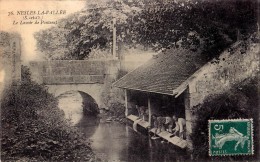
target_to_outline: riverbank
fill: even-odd
[[[22,72],[23,81],[11,86],[5,90],[4,95],[1,99],[1,160],[4,161],[61,161],[96,161],[95,156],[90,146],[90,142],[85,137],[77,128],[71,126],[70,122],[66,120],[63,111],[58,108],[58,101],[54,96],[48,93],[45,87],[31,81],[29,71],[26,67]]]
[[[99,115],[100,119],[101,117],[103,121],[104,119],[104,122],[108,123],[115,122],[123,124],[126,124],[127,122],[127,120],[125,116],[118,115],[120,116],[114,115],[115,114],[108,111],[106,112],[101,112]]]
[[[106,121],[107,123],[114,122],[118,122],[124,124],[126,124],[127,120],[125,114],[125,108],[124,104],[123,104],[119,102],[111,102],[108,107],[107,109],[103,108],[100,109],[100,112],[99,117],[100,117]]]

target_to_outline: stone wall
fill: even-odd
[[[30,69],[32,73],[32,78],[39,83],[43,83],[48,85],[57,84],[91,84],[95,83],[99,84],[103,84],[107,76],[113,76],[117,74],[119,67],[119,62],[115,60],[103,61],[80,60],[57,60],[53,61],[46,61],[38,62],[34,61],[30,62]]]
[[[112,100],[111,95],[112,82],[116,79],[120,66],[119,60],[57,60],[51,61],[40,61],[42,62],[34,61],[30,62],[30,69],[32,73],[32,79],[38,83],[47,85],[49,89],[49,92],[57,96],[68,91],[81,91],[86,93],[93,97],[96,101],[99,107],[104,108],[107,104],[106,99]]]
[[[205,98],[210,95],[223,93],[231,88],[235,83],[239,83],[248,78],[256,76],[259,71],[259,44],[250,44],[249,49],[241,54],[241,49],[238,43],[231,47],[232,51],[230,52],[227,50],[221,54],[218,62],[214,63],[210,62],[200,69],[194,76],[195,76],[193,80],[189,82],[190,102],[190,107],[192,107],[202,103]]]
[[[19,35],[17,34],[4,32],[0,32],[0,81],[0,94],[2,94],[3,90],[7,87],[11,85],[14,81],[17,81],[21,80],[21,39]]]
[[[78,91],[86,93],[92,97],[95,100],[99,107],[103,107],[101,106],[104,105],[101,95],[103,87],[103,85],[101,84],[70,84],[68,85],[60,84],[58,85],[47,85],[48,89],[48,92],[52,94],[56,97],[60,96],[60,95],[70,91]]]

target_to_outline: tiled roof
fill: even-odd
[[[114,83],[113,86],[121,88],[136,90],[157,93],[163,94],[174,95],[172,91],[178,87],[186,80],[197,70],[204,64],[201,60],[198,53],[193,52],[189,50],[181,49],[170,49],[165,52],[160,53],[155,56],[147,62],[139,67],[133,71],[127,74],[123,77]]]

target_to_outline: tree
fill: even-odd
[[[123,24],[127,25],[127,18],[132,14],[137,13],[141,8],[137,6],[141,4],[137,1],[130,2],[126,1],[121,3],[120,1],[101,1],[99,0],[92,3],[89,2],[87,6],[86,4],[85,10],[80,11],[60,21],[58,26],[53,28],[42,31],[35,34],[35,37],[37,41],[37,46],[40,51],[45,51],[48,57],[56,59],[59,58],[52,55],[53,51],[58,51],[62,54],[62,59],[75,59],[79,60],[87,58],[92,49],[98,48],[99,49],[106,49],[111,47],[112,43],[112,21],[115,16],[117,19],[117,27]],[[118,29],[118,37],[119,41],[123,33]],[[66,51],[59,51],[62,47]],[[63,42],[66,41],[65,45],[59,41]]]
[[[151,48],[157,51],[162,49],[179,47],[202,51],[206,60],[208,60],[216,56],[231,44],[237,40],[238,35],[244,39],[248,38],[251,34],[257,30],[257,22],[258,2],[251,0],[232,1],[216,0],[212,1],[208,0],[182,1],[154,0],[149,2],[144,0],[139,1],[135,0],[128,1],[126,0],[115,0],[111,1],[96,1],[87,5],[85,9],[67,18],[62,20],[56,30],[65,30],[68,32],[63,36],[66,40],[66,48],[68,51],[63,58],[76,59],[82,59],[87,58],[92,49],[104,49],[111,48],[112,40],[112,20],[116,17],[117,40],[130,47],[140,45]],[[45,40],[43,34],[39,34],[38,41]],[[53,29],[47,32],[55,31]],[[42,46],[40,42],[38,46]]]
[[[45,58],[50,59],[64,59],[64,56],[68,55],[69,51],[69,49],[67,46],[68,41],[67,43],[66,37],[69,32],[69,30],[67,30],[64,28],[57,26],[59,27],[54,27],[35,33],[34,36],[37,41],[37,48],[40,52],[44,53]]]
[[[217,55],[224,49],[228,47],[232,43],[237,40],[238,32],[239,30],[242,38],[245,39],[249,37],[253,32],[257,30],[257,7],[258,3],[255,1],[226,1],[220,0],[210,1],[204,0],[206,1],[178,1],[180,2],[173,1],[162,3],[158,2],[154,5],[143,10],[135,19],[141,19],[141,21],[137,21],[138,25],[134,24],[133,28],[137,31],[137,39],[140,43],[149,45],[156,49],[169,48],[181,46],[185,48],[189,48],[194,50],[201,49],[207,60],[208,60]]]

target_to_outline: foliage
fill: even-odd
[[[5,91],[3,98],[1,100],[1,128],[2,132],[1,141],[1,160],[11,160],[23,158],[36,159],[40,161],[63,161],[82,160],[87,161],[94,157],[94,156],[89,145],[81,134],[76,129],[71,127],[68,121],[64,119],[64,113],[57,106],[57,101],[54,96],[48,93],[46,87],[38,84],[30,80],[30,73],[28,68],[23,66],[22,69],[22,76],[23,80],[17,85],[12,85],[9,89]]]
[[[237,39],[237,31],[240,31],[241,37],[245,39],[257,29],[256,22],[257,13],[256,2],[254,1],[228,1],[217,0],[213,1],[173,1],[165,3],[157,2],[150,8],[147,8],[135,18],[142,19],[142,21],[138,21],[138,25],[134,24],[133,28],[137,27],[139,31],[137,35],[139,38],[139,42],[147,43],[147,45],[152,45],[152,47],[156,49],[176,47],[181,46],[184,48],[189,48],[193,50],[201,50],[205,56],[204,57],[208,60],[217,55],[224,49]]]
[[[104,85],[104,87],[101,95],[103,103],[106,108],[105,109],[110,111],[110,114],[116,117],[118,117],[123,118],[125,115],[124,96],[124,90],[120,89],[121,88],[112,87],[112,83],[119,79],[127,73],[127,72],[123,70],[119,70],[117,74],[116,78],[112,78],[108,76]]]
[[[66,46],[67,46],[67,43],[66,36],[69,32],[70,31],[63,28],[57,27],[53,27],[45,30],[42,30],[34,35],[37,41],[37,46],[39,51],[43,53],[44,53],[45,58],[50,59],[58,59],[62,58],[66,55],[68,54],[69,50]]]
[[[118,118],[124,118],[125,116],[125,108],[124,104],[123,104],[119,102],[114,102],[112,103],[111,103],[109,108],[110,114]]]
[[[232,89],[227,93],[214,96],[210,96],[206,99],[202,105],[199,105],[193,108],[194,112],[197,116],[196,124],[193,132],[191,136],[192,137],[192,141],[194,148],[193,154],[195,159],[199,159],[208,158],[208,149],[209,151],[208,142],[208,120],[219,119],[233,119],[244,118],[246,119],[253,118],[254,126],[254,132],[255,150],[258,150],[259,127],[259,118],[258,114],[259,110],[258,108],[259,98],[258,99],[259,93],[257,89],[259,80],[256,78],[251,78],[253,79],[248,79],[241,83],[234,85]],[[237,157],[235,156],[230,159],[232,160],[249,160],[256,159],[256,155],[248,157]],[[212,157],[213,160],[221,161],[226,160],[231,160],[224,157]]]
[[[217,55],[232,43],[239,37],[246,40],[253,32],[257,30],[257,15],[259,2],[251,0],[228,1],[220,0],[210,0],[178,1],[158,0],[149,1],[143,0],[133,0],[129,1],[125,0],[100,1],[98,0],[87,4],[85,9],[60,21],[59,25],[53,28],[36,34],[36,38],[38,41],[38,48],[43,51],[47,49],[51,50],[60,49],[59,45],[55,46],[61,39],[63,44],[62,48],[66,47],[66,52],[63,53],[63,59],[85,59],[93,49],[104,49],[111,48],[112,40],[112,21],[116,18],[117,39],[120,44],[132,47],[137,45],[141,45],[158,50],[169,48],[176,48],[181,47],[193,50],[200,50],[204,53],[204,58],[208,60]],[[59,37],[53,36],[54,35],[59,33]]]
[[[137,2],[133,2],[131,6],[129,6],[127,1],[122,4],[118,1],[102,1],[98,0],[94,2],[88,2],[88,5],[86,5],[86,9],[72,15],[60,21],[57,27],[49,30],[45,30],[37,33],[35,35],[36,40],[38,41],[37,45],[39,50],[44,51],[49,48],[50,44],[57,44],[59,41],[59,39],[66,40],[66,44],[65,48],[70,52],[68,53],[63,53],[63,59],[74,59],[81,60],[87,58],[92,49],[105,49],[110,47],[112,42],[112,20],[115,15],[118,18],[117,21],[118,24],[127,24],[126,19],[129,15],[134,13],[140,8],[136,7]],[[62,38],[51,36],[57,32],[65,35],[60,35]],[[59,49],[59,45],[55,48]],[[120,32],[117,33],[121,36]]]

